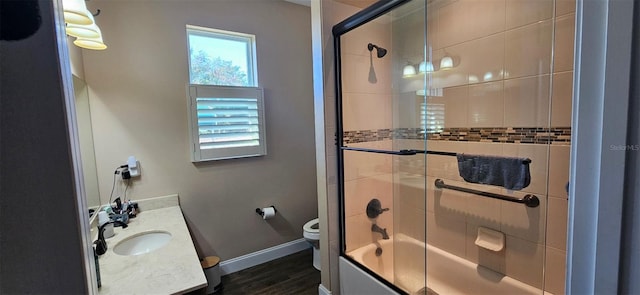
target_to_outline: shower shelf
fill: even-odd
[[[519,198],[513,197],[492,193],[461,187],[449,185],[445,184],[442,179],[435,179],[435,187],[442,189],[449,189],[469,193],[491,198],[492,198],[518,203],[525,204],[526,206],[534,208],[539,206],[540,202],[537,196],[530,194],[525,195],[523,198]]]

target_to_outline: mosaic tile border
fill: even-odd
[[[395,136],[394,137],[391,129],[379,129],[377,130],[368,130],[346,131],[343,132],[343,143],[348,144],[366,142],[378,141],[385,140],[390,140],[394,138],[399,138]]]
[[[540,144],[570,144],[571,138],[571,127],[554,127],[550,128],[530,127],[490,127],[488,128],[446,128],[440,132],[430,133],[426,134],[428,140],[480,142],[513,143]],[[397,128],[395,129],[361,130],[355,131],[345,131],[343,139],[345,144],[397,139],[417,139],[424,140],[426,135],[421,128]]]

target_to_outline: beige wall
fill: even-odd
[[[86,202],[88,207],[95,207],[101,204],[99,192],[98,181],[96,170],[95,152],[92,131],[91,116],[88,93],[87,86],[84,80],[73,75],[73,81],[75,100],[76,119],[78,127],[78,131],[79,145],[82,162],[82,170],[85,190]],[[70,48],[76,46],[70,45]],[[72,63],[73,66],[73,58]]]
[[[76,39],[70,36],[67,36],[67,40],[71,70],[72,74],[80,79],[84,79],[84,74],[83,53],[82,55],[83,49],[77,46],[73,45],[73,40]]]
[[[125,162],[129,155],[135,155],[140,162],[142,176],[133,180],[126,194],[135,200],[178,192],[184,213],[200,255],[218,255],[224,260],[260,250],[302,237],[302,224],[317,217],[311,63],[310,8],[277,0],[257,1],[97,1],[88,3],[94,12],[98,8],[103,12],[96,18],[109,49],[102,51],[84,51],[85,78],[89,87],[100,191],[103,200],[107,198],[111,190],[113,170]],[[192,164],[189,155],[186,86],[188,79],[186,24],[247,33],[256,35],[259,85],[265,93],[268,156]],[[265,223],[255,212],[254,208],[275,205],[279,211],[276,218]]]

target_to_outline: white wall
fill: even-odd
[[[84,51],[85,78],[89,89],[101,198],[106,201],[111,190],[114,169],[125,162],[129,155],[135,155],[140,161],[142,176],[133,181],[126,194],[134,199],[177,193],[200,255],[218,255],[224,260],[260,250],[302,237],[302,225],[317,215],[315,159],[314,144],[310,8],[277,0],[261,1],[95,1],[88,3],[93,11],[100,9],[101,13],[96,20],[102,31],[107,51]],[[252,34],[256,35],[259,85],[265,93],[268,156],[229,160],[194,164],[190,163],[186,89],[188,73],[186,31],[187,24]],[[279,215],[268,222],[263,221],[254,208],[275,205]]]

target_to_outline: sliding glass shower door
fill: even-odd
[[[573,22],[576,16],[570,0],[392,0],[378,2],[336,25],[333,29],[336,53],[337,136],[342,227],[342,255],[399,292],[411,294],[538,294],[563,293],[566,223],[568,166],[570,133]]]
[[[345,32],[336,38],[337,53],[341,88],[338,94],[338,134],[341,175],[341,197],[343,212],[343,254],[383,280],[390,286],[401,292],[415,293],[426,288],[425,261],[425,221],[426,199],[425,195],[426,157],[426,127],[431,120],[425,117],[426,99],[425,91],[426,71],[424,67],[425,49],[424,0],[408,1],[388,1],[378,4],[380,10],[385,4],[395,8],[373,17],[366,15],[360,19],[371,18],[355,27],[344,27]]]

